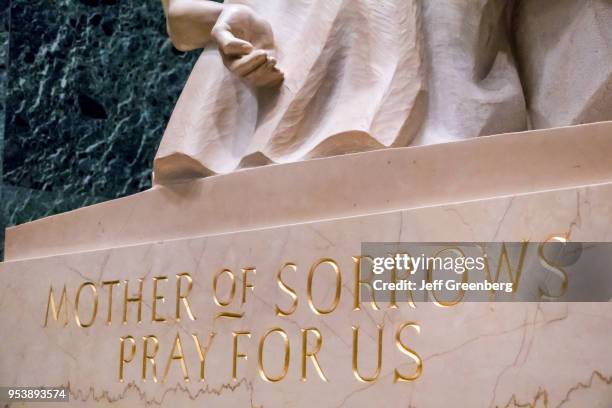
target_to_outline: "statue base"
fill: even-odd
[[[6,237],[6,262],[0,265],[0,331],[6,352],[0,363],[0,384],[11,386],[67,386],[73,406],[203,406],[332,406],[370,407],[397,401],[412,407],[463,406],[603,406],[612,402],[612,303],[460,303],[452,307],[407,301],[377,306],[357,299],[355,267],[363,242],[543,241],[557,233],[576,241],[612,242],[612,122],[581,126],[494,136],[441,145],[391,149],[254,169],[173,186],[158,186],[143,193],[10,228]]]

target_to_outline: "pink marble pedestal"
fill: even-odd
[[[140,194],[36,221],[7,230],[6,262],[0,265],[0,340],[4,346],[0,366],[0,385],[66,385],[72,390],[70,406],[293,407],[612,407],[612,303],[464,303],[445,309],[430,303],[399,303],[397,308],[361,303],[356,311],[354,263],[362,242],[391,241],[538,241],[559,233],[575,241],[612,241],[612,122],[489,137],[442,145],[387,150],[253,169],[169,187],[160,186]],[[357,373],[354,368],[354,327],[358,329]],[[377,373],[378,339],[381,331],[381,368]],[[415,380],[396,383],[397,374]]]

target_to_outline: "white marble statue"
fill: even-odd
[[[229,1],[223,4],[199,0],[171,0],[167,7],[169,33],[175,44],[183,50],[205,47],[176,106],[155,160],[155,178],[159,182],[229,172],[240,168],[271,163],[283,163],[312,158],[393,146],[407,146],[417,134],[426,108],[426,79],[422,46],[421,12],[418,0],[385,1],[375,0],[273,0]]]
[[[609,0],[592,0],[581,2],[542,0],[524,2],[508,0],[230,0],[222,4],[205,0],[163,0],[169,35],[175,46],[181,50],[204,49],[174,110],[155,159],[154,172],[156,184],[231,172],[246,167],[295,161],[382,148],[435,143],[538,127],[551,127],[612,118],[611,68],[612,4]],[[588,70],[589,61],[598,63],[594,77],[570,70],[572,66]],[[576,46],[576,38],[591,47],[586,49]],[[598,20],[607,23],[584,30]],[[580,61],[573,61],[572,55],[580,56]]]

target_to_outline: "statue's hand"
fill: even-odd
[[[269,23],[261,18],[249,7],[242,5],[232,5],[226,4],[212,30],[212,35],[218,44],[220,53],[227,68],[250,84],[257,87],[268,87],[280,85],[285,77],[276,65],[278,61],[273,57],[274,41],[272,29]]]

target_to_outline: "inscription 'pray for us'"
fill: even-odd
[[[248,369],[249,354],[257,358],[257,374],[265,382],[278,382],[290,377],[290,367],[297,366],[294,378],[306,381],[313,377],[325,382],[329,382],[328,369],[321,356],[326,344],[324,333],[319,327],[310,326],[290,330],[280,327],[258,330],[261,334],[256,338],[251,330],[208,330],[205,336],[195,332],[177,331],[170,343],[164,343],[159,335],[134,336],[129,334],[118,338],[117,380],[123,382],[136,372],[141,381],[166,382],[174,370],[185,381],[207,382],[206,360],[213,353],[225,353],[231,381],[239,381],[240,372]],[[50,285],[43,327],[67,327],[72,320],[77,327],[87,329],[99,322],[105,325],[143,323],[143,303],[151,306],[147,320],[154,324],[163,324],[198,321],[193,305],[194,278],[187,272],[170,276],[159,276],[148,279],[103,281],[99,283],[88,281],[81,283],[72,294],[65,284],[60,291]],[[389,329],[382,324],[376,326],[376,336],[364,336],[363,328],[351,324],[352,342],[352,374],[358,381],[366,383],[377,381],[381,375],[385,349],[404,356],[404,360],[398,361],[393,371],[393,382],[414,381],[421,376],[423,365],[422,359],[407,343],[410,332],[419,334],[422,326],[412,321],[404,321]],[[217,310],[211,327],[218,327],[217,319],[234,321],[244,318],[244,307],[255,291],[256,267],[246,267],[235,273],[230,269],[221,269],[212,276],[212,299]],[[336,311],[341,302],[343,277],[337,262],[330,258],[323,258],[312,264],[306,277],[306,302],[310,311],[321,318]],[[276,318],[285,319],[297,312],[300,301],[297,290],[286,282],[290,274],[298,275],[298,265],[289,262],[281,266],[276,275],[276,283],[283,300],[274,305]],[[372,285],[360,278],[361,257],[354,257],[354,286],[352,312],[361,311],[360,287]],[[315,292],[315,288],[322,292],[330,291],[330,285],[313,285],[320,276],[332,273],[332,299],[325,302]],[[275,356],[279,363],[271,364],[265,357]],[[398,305],[393,301],[388,304],[388,309],[397,309]],[[371,307],[375,310],[382,308],[375,302],[370,302]],[[119,316],[113,315],[113,306],[120,311]],[[256,323],[257,315],[250,320]]]

